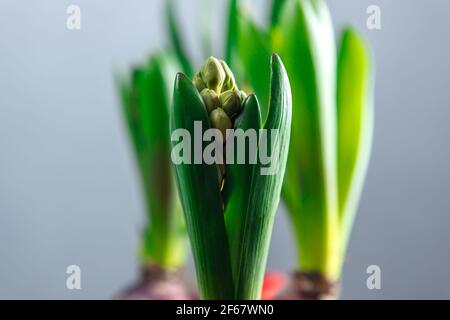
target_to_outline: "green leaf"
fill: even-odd
[[[226,53],[226,60],[231,69],[239,71],[235,74],[238,83],[243,82],[246,84],[246,91],[253,91],[261,102],[261,107],[262,119],[266,118],[269,101],[270,65],[271,49],[270,38],[267,32],[257,26],[243,9],[240,5],[239,0],[230,0],[229,5],[227,30]]]
[[[175,11],[174,4],[173,0],[166,0],[166,18],[168,29],[170,39],[174,50],[182,67],[184,72],[189,76],[193,76],[193,69],[191,64],[183,42]]]
[[[332,280],[339,276],[340,250],[337,194],[336,151],[336,54],[333,25],[324,0],[293,0],[287,2],[282,11],[279,26],[273,33],[274,50],[279,53],[284,62],[289,75],[293,94],[292,138],[283,191],[283,196],[294,225],[301,257],[299,264],[301,270],[308,272],[320,272]]]
[[[169,118],[169,93],[167,89],[168,76],[174,78],[170,74],[171,56],[169,52],[164,52],[159,55],[155,55],[151,57],[147,66],[135,68],[132,75],[131,84],[121,79],[121,91],[125,118],[135,152],[148,212],[148,221],[144,231],[142,255],[145,263],[153,263],[168,268],[178,267],[185,261],[186,237],[180,207],[174,185],[170,159]]]
[[[224,218],[216,164],[208,165],[201,161],[202,164],[176,164],[176,169],[179,192],[185,215],[185,219],[193,250],[200,293],[202,299],[232,299],[234,292],[233,282],[228,243]],[[202,129],[206,130],[210,128],[208,116],[200,96],[197,90],[186,76],[178,74],[175,83],[172,120],[172,139],[174,130],[183,129],[195,140],[195,122],[202,125]],[[193,157],[195,151],[194,143],[188,149]],[[181,142],[172,140],[173,149]],[[202,151],[208,143],[203,142]]]
[[[371,54],[369,49],[361,37],[353,29],[346,29],[343,33],[340,46],[338,62],[337,89],[338,142],[338,172],[339,206],[342,240],[342,248],[345,249],[349,238],[361,195],[369,161],[372,142],[374,117],[373,102],[374,79]]]
[[[278,25],[280,18],[281,13],[284,5],[285,5],[286,1],[287,0],[272,0],[272,7],[270,19],[270,25],[272,28]]]
[[[261,103],[261,111],[263,122],[267,116],[269,102],[270,82],[270,59],[272,53],[269,34],[255,24],[250,17],[241,8],[238,12],[237,27],[238,25],[237,42],[237,51],[239,55],[239,66],[242,70],[244,76],[240,77],[247,83],[258,97]]]
[[[137,109],[137,104],[136,99],[134,93],[134,87],[132,81],[128,77],[124,77],[120,74],[116,74],[115,77],[116,88],[119,93],[122,109],[123,115],[130,137],[134,149],[137,144],[137,139],[135,130],[133,130],[134,118],[133,113],[135,113]]]
[[[288,78],[284,67],[279,57],[274,54],[271,61],[270,100],[269,113],[264,129],[268,131],[267,142],[260,137],[259,148],[267,143],[267,155],[273,156],[272,171],[267,174],[263,174],[262,169],[268,167],[260,161],[254,166],[252,176],[250,188],[248,194],[250,199],[245,203],[246,209],[242,214],[243,223],[241,228],[242,246],[239,261],[239,271],[236,283],[236,299],[260,299],[263,281],[275,214],[279,202],[289,147],[291,127],[291,91]],[[257,103],[255,97],[250,97],[248,103]],[[271,133],[274,128],[279,134],[272,137]]]
[[[227,32],[226,41],[225,56],[225,60],[232,70],[236,68],[235,62],[235,58],[237,45],[237,36],[238,36],[237,32],[238,18],[238,0],[230,0],[229,3],[228,13],[227,28],[226,27]]]
[[[235,127],[236,132],[234,136],[228,138],[227,144],[231,143],[233,138],[235,151],[232,165],[229,156],[227,156],[227,165],[226,170],[227,174],[225,188],[223,192],[225,207],[225,218],[230,247],[230,253],[234,277],[236,280],[238,272],[240,255],[242,247],[243,235],[242,229],[243,223],[243,219],[242,208],[248,207],[249,193],[253,171],[256,161],[250,161],[251,158],[255,160],[257,149],[257,142],[259,131],[261,127],[261,115],[258,100],[253,94],[245,100],[243,114],[236,120]],[[254,129],[254,150],[249,149],[252,137],[247,137],[245,150],[238,150],[239,141],[238,134],[240,129],[247,133],[252,132],[248,129]],[[238,152],[243,152],[245,155],[245,164],[239,164],[237,156]]]
[[[146,75],[147,83],[142,89],[141,95],[146,107],[140,116],[142,124],[144,138],[146,142],[146,149],[139,156],[149,210],[150,211],[148,224],[146,230],[146,240],[144,250],[144,255],[148,255],[154,260],[167,267],[178,267],[185,261],[186,237],[179,203],[175,186],[170,157],[171,146],[170,141],[170,123],[169,119],[170,97],[168,84],[174,73],[170,70],[174,64],[170,58],[170,52],[152,57],[149,62]]]

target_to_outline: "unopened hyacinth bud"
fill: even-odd
[[[198,73],[194,76],[193,81],[193,82],[198,91],[200,92],[206,88],[206,85],[202,78],[201,74],[199,73]]]
[[[219,60],[211,56],[207,61],[202,70],[201,73],[202,78],[208,88],[213,90],[219,94],[222,89],[223,84],[225,80],[226,76],[225,72]]]
[[[200,93],[208,113],[210,113],[221,106],[219,98],[215,91],[207,88],[201,91],[201,93]]]
[[[239,92],[240,91],[233,90],[223,92],[220,97],[220,102],[222,106],[222,109],[226,112],[229,117],[232,117],[240,112],[242,107],[241,98]]]
[[[186,75],[178,73],[175,81],[171,117],[171,135],[183,133],[195,138],[196,145],[188,147],[188,151],[194,150],[197,161],[189,162],[192,156],[190,151],[187,161],[183,161],[186,140],[171,139],[174,164],[178,188],[194,258],[200,300],[259,300],[265,286],[263,282],[273,223],[280,198],[290,143],[292,104],[292,97],[288,76],[280,58],[273,54],[270,63],[270,74],[261,74],[270,78],[270,84],[266,93],[269,97],[267,115],[264,129],[277,134],[277,139],[271,139],[268,146],[258,139],[255,147],[243,141],[239,142],[231,129],[235,128],[244,134],[257,132],[257,139],[261,126],[261,109],[256,96],[248,96],[243,104],[244,94],[240,92],[238,86],[232,84],[231,75],[227,78],[224,66],[218,59],[210,58],[201,69],[200,75],[208,90],[198,90]],[[211,90],[219,97],[220,106],[208,113],[202,96],[208,98]],[[268,150],[276,159],[267,163],[257,155],[268,155]],[[246,161],[234,161],[242,155]],[[327,265],[324,270],[333,269]],[[227,151],[237,151],[232,154]]]
[[[227,138],[226,134],[226,130],[232,128],[232,123],[229,117],[225,112],[225,111],[220,108],[216,108],[218,109],[213,110],[210,115],[210,119],[212,127],[218,129],[222,134],[225,143],[226,138]]]
[[[228,66],[225,61],[221,60],[220,62],[223,69],[225,73],[225,78],[222,90],[223,91],[233,90],[237,88],[235,79],[234,75]]]

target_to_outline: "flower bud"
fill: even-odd
[[[200,92],[207,87],[206,86],[206,85],[202,78],[201,74],[197,72],[193,79],[193,83],[194,85],[197,89]]]
[[[230,119],[226,113],[220,108],[216,108],[218,109],[213,110],[210,115],[210,119],[212,127],[217,129],[221,131],[224,141],[225,142],[227,137],[226,134],[226,130],[232,128],[232,123]]]
[[[213,90],[205,88],[200,93],[204,103],[207,111],[209,113],[216,109],[220,107],[220,101],[218,95]]]
[[[216,91],[216,93],[220,93],[226,76],[224,71],[219,61],[215,57],[210,57],[202,69],[201,73],[203,80],[206,84],[209,89]]]
[[[228,66],[225,61],[221,60],[220,62],[223,69],[225,73],[225,78],[222,90],[223,91],[233,90],[237,88],[235,79],[234,75]]]
[[[222,109],[226,112],[229,117],[231,117],[239,113],[241,110],[242,105],[241,100],[239,93],[239,91],[231,90],[223,93],[220,97],[220,102],[222,106]]]

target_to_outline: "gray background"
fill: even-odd
[[[104,0],[50,1],[2,0],[0,4],[0,298],[108,298],[134,278],[137,267],[138,234],[143,220],[143,212],[137,180],[114,89],[113,70],[123,70],[131,63],[142,60],[151,51],[165,44],[161,0],[110,1]],[[449,154],[450,46],[448,42],[450,2],[446,0],[342,0],[329,2],[337,29],[349,21],[367,35],[375,51],[377,60],[376,119],[375,143],[371,166],[344,273],[344,298],[450,298],[450,186]],[[280,211],[274,233],[268,268],[287,270],[292,268],[295,256],[288,223]],[[199,1],[180,1],[183,22],[190,47],[200,62],[197,32],[200,20]],[[82,267],[82,291],[68,291],[65,287],[65,269],[71,263]],[[66,30],[66,9],[69,4],[79,4],[82,11],[82,28],[79,32]],[[366,287],[366,267],[374,263],[382,268],[382,291],[369,291]],[[366,7],[376,3],[382,8],[382,31],[366,30]],[[218,13],[213,18],[219,54],[223,22]],[[265,1],[254,1],[259,21],[263,21]],[[217,13],[223,9],[224,1],[216,1],[213,6]]]

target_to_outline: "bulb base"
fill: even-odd
[[[316,272],[306,272],[296,271],[292,274],[291,283],[291,287],[285,298],[288,300],[335,300],[339,298],[340,288],[339,284],[328,279],[320,273]]]

